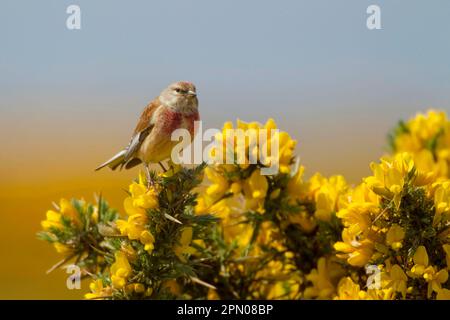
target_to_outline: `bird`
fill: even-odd
[[[171,84],[160,93],[160,95],[153,100],[145,107],[133,132],[129,143],[126,147],[111,158],[97,167],[95,171],[108,167],[113,170],[118,169],[129,169],[143,163],[146,171],[147,178],[147,182],[151,184],[151,178],[149,165],[153,163],[159,163],[164,168],[161,162],[169,158],[173,148],[179,141],[171,141],[171,133],[177,129],[184,129],[188,130],[192,141],[194,134],[194,127],[195,121],[199,121],[198,101],[196,88],[193,83],[185,81],[180,81]]]

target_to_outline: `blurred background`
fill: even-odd
[[[179,80],[189,80],[197,85],[204,128],[220,128],[223,122],[236,119],[264,121],[273,116],[281,129],[288,131],[298,142],[297,151],[309,177],[318,170],[325,175],[343,174],[350,183],[357,183],[370,172],[368,165],[384,153],[387,133],[398,121],[431,107],[450,111],[450,1],[390,1],[372,0],[322,1],[231,1],[187,0],[180,1],[46,0],[39,1],[1,0],[0,9],[0,299],[63,299],[80,298],[88,289],[84,282],[81,290],[67,290],[65,280],[67,275],[60,269],[46,276],[45,271],[61,259],[51,247],[35,237],[47,209],[61,197],[82,197],[92,202],[94,192],[102,192],[111,204],[122,211],[123,190],[138,172],[92,171],[95,167],[128,143],[132,131],[143,107],[170,83]],[[382,30],[370,30],[366,28],[367,7],[372,4],[380,5]],[[68,30],[66,8],[73,3],[81,7],[81,30]]]

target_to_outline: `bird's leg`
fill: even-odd
[[[159,162],[158,163],[162,169],[164,173],[165,172],[168,170],[164,167],[164,166],[162,162],[161,161]]]
[[[154,182],[152,178],[151,177],[149,166],[149,164],[148,163],[144,163],[144,166],[146,171],[147,187],[149,190],[154,184]]]

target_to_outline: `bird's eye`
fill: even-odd
[[[178,93],[182,92],[181,91],[181,89],[177,88],[174,90]]]

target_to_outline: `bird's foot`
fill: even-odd
[[[147,191],[154,187],[155,183],[152,178],[152,176],[149,169],[148,165],[145,165],[146,171],[147,188]]]
[[[151,177],[147,177],[147,191],[151,189],[152,188],[154,188],[155,184],[155,183]]]
[[[161,168],[162,168],[163,172],[167,172],[168,168],[167,170],[166,168],[161,161],[159,162],[158,163]]]

